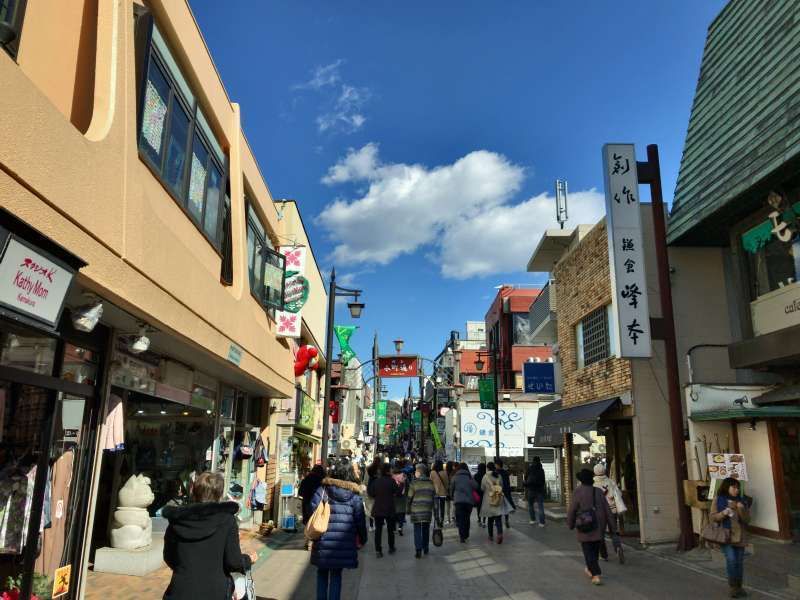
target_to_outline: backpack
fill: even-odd
[[[597,489],[592,486],[592,508],[578,512],[575,519],[575,526],[578,531],[582,533],[590,533],[597,529],[598,526],[596,510],[596,499]]]
[[[503,490],[501,484],[493,483],[489,493],[489,499],[490,505],[494,506],[498,506],[502,504],[504,496]]]

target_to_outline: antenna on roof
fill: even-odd
[[[566,180],[556,180],[555,183],[556,209],[556,218],[562,230],[564,229],[564,223],[568,220],[567,201],[568,186]]]

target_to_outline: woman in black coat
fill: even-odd
[[[358,568],[358,562],[356,537],[358,537],[362,545],[367,543],[367,531],[363,500],[360,494],[360,489],[352,464],[345,459],[334,465],[313,498],[311,507],[313,512],[325,497],[329,503],[330,513],[328,527],[319,540],[313,541],[311,563],[318,568],[317,579],[317,600],[341,600],[342,570]]]
[[[382,531],[385,523],[387,530],[389,554],[395,553],[395,533],[396,519],[395,498],[400,495],[400,489],[391,474],[391,466],[386,462],[381,469],[381,476],[374,481],[368,493],[374,500],[371,516],[375,519],[375,548],[378,559],[382,557]]]
[[[224,479],[221,474],[205,472],[197,477],[192,488],[192,505],[166,507],[162,514],[170,522],[165,534],[163,558],[166,563],[173,571],[170,583],[163,596],[164,600],[194,600],[201,598],[212,600],[230,600],[234,587],[231,572],[243,573],[251,567],[256,555],[246,555],[241,552],[236,517],[240,505],[234,502],[219,502],[224,489]]]

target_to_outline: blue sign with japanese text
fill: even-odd
[[[546,362],[525,362],[523,365],[524,393],[551,394],[555,394],[555,382],[554,363]]]

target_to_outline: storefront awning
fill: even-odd
[[[800,385],[787,385],[778,387],[767,392],[759,396],[752,398],[752,403],[758,406],[762,406],[789,402],[800,401]]]
[[[768,418],[777,418],[800,417],[800,406],[762,406],[757,408],[741,409],[736,408],[720,410],[693,412],[689,418],[693,421],[697,422],[708,421],[727,421],[741,419]]]
[[[554,403],[540,409],[534,441],[534,446],[561,446],[563,442],[563,434],[570,433],[583,433],[597,429],[597,421],[608,410],[619,402],[619,397],[604,400],[567,408],[560,408],[560,403]]]
[[[314,444],[320,444],[321,439],[301,432],[295,429],[292,435],[297,438],[304,441]]]

